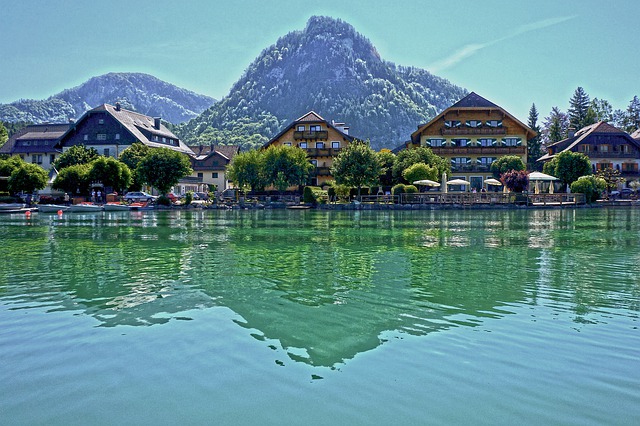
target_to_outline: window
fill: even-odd
[[[311,125],[310,127],[310,131],[321,131],[321,126],[319,125]]]
[[[632,172],[637,173],[638,171],[638,163],[622,163],[622,172]]]
[[[216,179],[220,176],[218,176],[218,172],[213,172],[212,174],[212,178],[215,179]]]
[[[306,149],[307,147],[307,142],[301,142],[299,145],[300,148]]]
[[[332,141],[331,144],[332,144],[332,148],[335,149],[339,149],[340,147],[340,142],[338,141]]]
[[[609,145],[603,144],[601,145],[599,145],[598,150],[599,152],[603,152],[604,153],[609,152]]]
[[[115,140],[120,140],[120,135],[121,134],[117,133],[115,135]]]
[[[167,142],[166,137],[162,137],[162,142],[165,143]]]
[[[303,125],[298,125],[297,127],[297,131],[302,132],[306,131],[305,130],[305,126]]]
[[[489,147],[494,146],[497,144],[497,140],[492,138],[481,138],[477,140],[478,144],[479,145],[483,147]]]
[[[24,146],[29,146],[31,145],[31,141],[23,141],[22,144]]]
[[[42,154],[33,154],[32,157],[32,163],[35,164],[42,164]]]
[[[317,160],[313,159],[315,160],[311,160],[311,164],[315,167],[317,167]]]
[[[590,145],[583,144],[578,146],[578,152],[585,153],[591,152],[590,151]]]
[[[487,127],[496,128],[502,127],[502,120],[487,120],[485,123]]]
[[[445,123],[445,127],[448,128],[459,128],[461,124],[462,123],[458,120],[446,120]]]
[[[324,147],[324,142],[316,142],[315,147],[318,149],[323,149]]]
[[[496,157],[481,157],[479,158],[478,159],[478,164],[486,166],[490,166],[496,159]]]
[[[88,141],[88,134],[84,134],[84,138],[83,136],[84,141]]]
[[[109,157],[110,155],[110,150],[109,148],[105,148],[103,152],[103,154],[105,157]]]
[[[52,154],[50,156],[50,162],[52,165],[55,161],[55,156],[56,155]]]
[[[202,172],[198,172],[197,175],[198,178],[203,178],[203,174]]]
[[[452,165],[456,165],[456,166],[469,164],[471,161],[471,159],[467,157],[453,157],[451,160]]]
[[[465,122],[465,124],[466,126],[472,128],[478,128],[482,127],[482,121],[478,120],[469,120]]]
[[[102,125],[104,124],[104,119],[99,119],[98,122],[101,126]]]
[[[284,142],[283,145],[286,146],[292,146],[292,142]]]
[[[613,164],[611,163],[597,163],[597,170],[613,169]]]
[[[106,134],[100,133],[98,134],[97,135],[97,140],[101,141],[105,141],[107,138]]]
[[[521,144],[521,138],[503,138],[502,141],[503,145],[510,146],[520,146]]]
[[[453,146],[456,146],[465,147],[470,145],[470,139],[466,139],[462,138],[463,139],[452,139],[451,141]]]
[[[630,146],[626,144],[620,146],[620,151],[624,153],[630,153]]]
[[[429,138],[425,140],[425,145],[429,147],[441,147],[445,145],[445,139],[433,138]]]

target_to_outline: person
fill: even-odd
[[[70,201],[70,198],[68,193],[65,193],[64,196],[64,202],[66,206],[68,206]]]
[[[100,190],[98,190],[96,194],[96,198],[98,203],[101,203],[102,201],[102,194]]]
[[[25,201],[27,205],[27,207],[31,207],[32,197],[32,195],[31,194],[27,194],[25,200]]]
[[[482,186],[481,192],[484,193],[486,192],[486,189],[483,187]]]

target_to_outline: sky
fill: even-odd
[[[383,59],[400,65],[424,68],[501,106],[526,123],[531,105],[535,103],[542,121],[555,105],[566,112],[572,94],[579,85],[593,98],[606,99],[616,108],[625,109],[634,95],[640,95],[640,24],[640,1],[548,0],[484,0],[437,1],[425,0],[324,0],[320,2],[253,0],[220,1],[130,0],[49,2],[30,0],[0,0],[0,104],[22,99],[43,99],[106,72],[144,72],[181,87],[219,99],[227,95],[232,85],[260,52],[291,31],[303,30],[309,17],[317,14],[345,20],[374,44]]]

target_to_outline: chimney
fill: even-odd
[[[69,124],[73,124],[75,123],[75,119],[73,118],[71,118],[68,120]]]
[[[154,127],[159,130],[160,129],[161,119],[160,117],[154,117]]]
[[[120,111],[121,110],[121,106],[120,102],[116,102],[115,105],[115,109],[116,111]]]
[[[571,127],[568,130],[568,136],[569,138],[573,138],[575,136],[576,130],[575,128]]]
[[[201,155],[204,148],[204,147],[201,143],[199,146],[199,155]]]

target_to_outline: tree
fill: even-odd
[[[128,189],[134,191],[138,191],[142,188],[143,182],[137,171],[137,167],[140,162],[148,154],[150,149],[148,146],[141,143],[134,143],[124,150],[121,154],[119,158],[120,161],[128,166],[131,172],[131,177],[132,179]]]
[[[354,141],[339,153],[333,161],[331,172],[337,183],[347,185],[358,188],[358,197],[361,195],[361,187],[378,183],[382,168],[379,157],[366,142]]]
[[[607,100],[595,98],[591,101],[590,108],[590,112],[593,116],[596,122],[604,121],[605,122],[612,123],[614,119],[612,106]]]
[[[527,171],[521,170],[511,170],[502,174],[501,179],[502,183],[512,192],[523,192],[528,186],[529,180]]]
[[[90,178],[89,177],[90,166],[87,164],[78,164],[66,167],[60,170],[52,185],[54,189],[60,190],[70,194],[87,194],[89,191]]]
[[[403,171],[403,175],[404,179],[411,183],[420,180],[425,180],[425,179],[437,181],[439,177],[438,174],[438,170],[434,167],[427,165],[423,163],[416,163]]]
[[[8,131],[2,122],[0,122],[0,147],[2,147],[8,140]]]
[[[541,134],[541,130],[537,123],[539,114],[535,105],[535,103],[533,103],[529,111],[528,126],[538,134],[527,141],[528,157],[527,155],[528,161],[527,168],[530,170],[541,170],[541,165],[536,160],[542,156],[541,147],[541,143],[542,139]]]
[[[92,182],[98,181],[103,183],[105,187],[110,187],[118,191],[122,191],[128,188],[132,180],[132,174],[128,166],[122,162],[110,157],[103,157],[101,156],[94,160],[90,163],[89,178]]]
[[[546,163],[543,169],[545,173],[552,175],[558,178],[565,184],[570,185],[580,177],[590,175],[592,174],[592,168],[589,159],[585,154],[568,151],[564,151],[557,155],[550,161]]]
[[[305,151],[299,148],[295,147],[281,145],[279,146],[271,146],[264,151],[263,156],[263,164],[265,183],[276,187],[279,191],[284,192],[288,187],[298,185],[304,185],[307,181],[314,166],[310,163]]]
[[[393,166],[396,156],[389,150],[384,149],[377,153],[379,161],[381,165],[381,174],[379,180],[381,185],[386,186],[393,186]]]
[[[634,96],[629,105],[627,109],[623,115],[621,128],[625,131],[629,133],[633,133],[640,128],[640,100],[638,96]]]
[[[402,175],[403,171],[415,163],[423,163],[436,168],[438,171],[438,176],[442,176],[443,173],[450,173],[451,167],[450,163],[443,158],[438,156],[428,147],[417,147],[419,148],[406,149],[399,152],[395,159],[393,166],[393,174],[394,182],[402,183],[406,183]]]
[[[186,155],[168,148],[153,148],[139,163],[136,170],[143,182],[155,188],[163,195],[169,192],[172,186],[176,185],[180,179],[193,173],[190,161]]]
[[[589,114],[590,100],[589,96],[582,87],[578,87],[574,93],[570,100],[570,106],[568,110],[569,120],[569,125],[576,130],[578,130],[584,127],[595,123],[594,116]]]
[[[515,155],[508,155],[498,158],[496,161],[492,162],[490,169],[493,175],[496,179],[500,179],[503,174],[509,171],[521,171],[527,169],[524,163],[520,157]]]
[[[569,122],[568,116],[557,107],[553,107],[549,116],[545,118],[543,125],[543,141],[545,145],[548,145],[559,141],[567,137],[568,134]]]
[[[264,176],[262,151],[256,150],[251,150],[246,152],[240,153],[233,157],[232,161],[227,167],[227,175],[230,181],[234,183],[237,188],[244,188],[248,187],[252,190],[258,190],[262,189],[266,186]]]
[[[8,187],[10,191],[14,193],[21,192],[30,193],[45,188],[48,182],[48,176],[47,172],[36,164],[24,163],[13,171],[8,181]]]
[[[5,177],[10,177],[14,170],[26,164],[21,158],[16,156],[12,156],[5,160],[0,160],[0,176]]]
[[[582,176],[570,185],[571,193],[580,193],[585,194],[587,203],[593,203],[600,197],[601,193],[605,190],[606,186],[606,182],[602,179],[592,175],[587,176]]]
[[[98,152],[93,148],[87,148],[81,145],[76,145],[61,154],[59,158],[55,161],[54,165],[59,171],[66,167],[79,164],[86,164],[98,157]]]
[[[605,189],[609,192],[616,189],[620,183],[624,183],[625,179],[621,177],[620,171],[609,167],[601,169],[596,172],[596,176],[602,179],[605,183]]]

